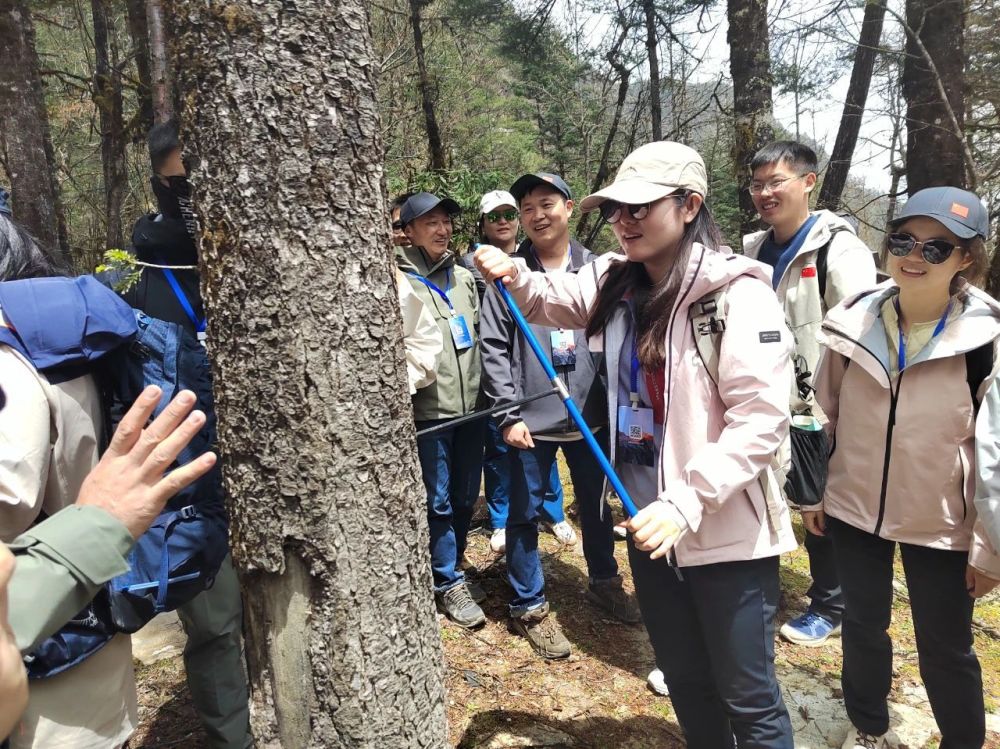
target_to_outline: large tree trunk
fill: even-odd
[[[174,99],[175,91],[168,50],[168,39],[160,0],[145,0],[151,62],[151,79],[154,120],[157,125],[174,118]]]
[[[650,104],[652,135],[652,140],[657,141],[662,140],[662,113],[658,49],[657,20],[654,0],[642,0],[646,33],[646,46],[649,71]]]
[[[409,0],[410,14],[418,72],[418,85],[420,93],[430,156],[430,169],[443,172],[446,168],[446,160],[434,104],[435,92],[426,64],[426,56],[423,39],[421,12],[423,6],[427,4],[428,0]]]
[[[122,79],[117,41],[111,21],[111,5],[109,0],[92,0],[95,53],[95,71],[93,96],[99,115],[101,148],[105,202],[105,238],[106,248],[120,248],[124,247],[123,207],[128,190],[126,166],[126,141],[123,116]]]
[[[907,188],[909,195],[928,186],[947,185],[966,187],[970,184],[964,151],[963,134],[965,107],[964,37],[966,6],[963,0],[906,0],[906,23],[912,33],[907,33],[903,71],[903,92],[907,102],[907,145],[906,168]],[[948,101],[940,93],[942,86]],[[928,54],[933,66],[927,60]]]
[[[151,62],[146,7],[146,0],[126,0],[126,7],[129,30],[132,41],[138,79],[137,95],[139,100],[139,106],[133,125],[129,127],[134,142],[141,142],[154,124],[154,114],[152,96],[152,85]]]
[[[739,202],[741,214],[740,229],[745,235],[756,228],[756,212],[747,189],[750,181],[749,164],[755,152],[774,137],[772,103],[772,81],[767,20],[767,0],[728,0],[728,26],[727,38],[730,49],[730,69],[733,82],[734,127],[733,163],[739,191]]]
[[[293,13],[279,0],[236,5],[220,0],[178,0],[171,5],[177,80],[184,104],[182,133],[187,149],[202,160],[194,179],[202,230],[202,263],[222,455],[232,521],[232,544],[245,595],[253,731],[258,749],[325,747],[441,747],[446,745],[442,651],[432,598],[426,508],[417,461],[383,191],[382,147],[375,90],[375,55],[363,0],[298,0]]]
[[[885,0],[867,0],[847,94],[841,121],[828,168],[824,177],[818,201],[819,207],[835,210],[839,208],[858,137],[869,91],[885,15]]]
[[[37,237],[46,248],[63,256],[68,257],[67,233],[55,173],[55,162],[36,49],[34,28],[25,0],[0,0],[0,158],[11,182],[13,212],[18,221]]]

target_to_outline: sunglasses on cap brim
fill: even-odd
[[[933,239],[925,241],[918,241],[911,235],[902,232],[889,234],[887,240],[887,250],[896,257],[906,257],[919,246],[924,260],[931,264],[940,264],[946,261],[958,245],[943,239]]]

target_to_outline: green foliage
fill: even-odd
[[[120,280],[114,284],[115,292],[125,293],[137,283],[142,273],[142,268],[138,263],[135,255],[127,251],[119,249],[109,249],[103,254],[104,262],[98,265],[96,269],[97,273],[112,272],[118,272]]]

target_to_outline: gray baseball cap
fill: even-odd
[[[922,216],[937,220],[959,238],[968,239],[978,236],[985,240],[989,234],[989,218],[987,210],[978,196],[971,192],[955,187],[941,186],[922,189],[911,196],[898,215],[893,218],[889,225],[893,230],[910,218]]]
[[[400,220],[404,226],[414,220],[440,206],[450,215],[461,213],[461,208],[457,202],[449,198],[441,198],[429,192],[418,192],[410,197],[402,206],[400,210]]]

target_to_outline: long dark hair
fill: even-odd
[[[693,245],[699,243],[714,250],[724,245],[722,235],[707,204],[703,203],[695,218],[687,224],[677,248],[672,268],[660,282],[654,285],[642,264],[630,261],[613,264],[606,273],[604,281],[598,292],[593,311],[587,324],[586,333],[588,338],[604,331],[617,305],[628,291],[635,303],[636,317],[637,354],[644,368],[648,370],[657,369],[665,365],[665,339],[670,316],[685,274]]]
[[[0,213],[0,281],[7,281],[34,278],[67,275],[68,271],[59,261],[42,250],[34,238],[24,229],[6,215]]]

